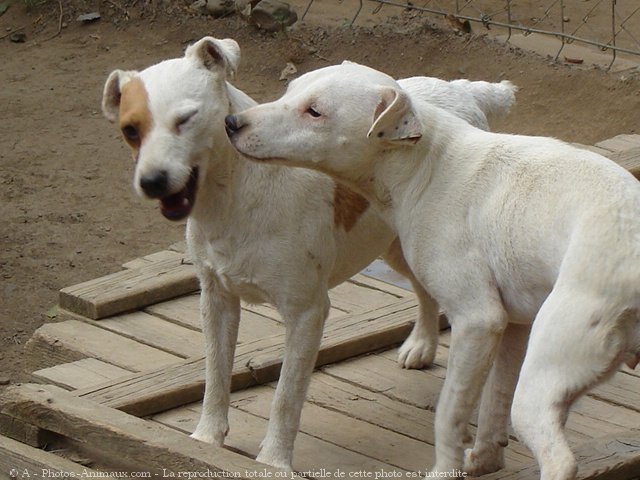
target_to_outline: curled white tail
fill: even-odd
[[[515,93],[519,90],[516,86],[508,80],[504,80],[498,83],[492,83],[481,81],[455,80],[451,84],[466,84],[465,86],[474,98],[479,107],[484,113],[490,122],[509,113],[510,109],[515,102]]]
[[[515,101],[515,94],[517,87],[507,80],[497,83],[493,83],[482,81],[459,80],[447,81],[430,77],[412,77],[397,81],[412,97],[420,99],[451,112],[475,126],[489,131],[489,122],[507,114]]]

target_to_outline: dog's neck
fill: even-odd
[[[224,115],[214,125],[211,134],[213,138],[212,146],[207,155],[207,161],[201,167],[201,173],[202,179],[195,207],[192,215],[193,219],[206,218],[208,223],[214,218],[224,218],[224,212],[229,210],[233,202],[233,195],[240,187],[244,169],[251,168],[250,162],[240,156],[231,144],[224,130]],[[238,112],[257,104],[253,99],[226,81],[226,99],[218,101],[226,102],[228,106],[225,115]],[[211,209],[215,205],[215,214]]]
[[[415,145],[405,145],[387,149],[373,163],[372,174],[363,180],[357,181],[354,186],[371,201],[388,224],[395,229],[396,217],[395,212],[402,210],[406,211],[416,204],[434,180],[442,177],[444,171],[456,167],[448,164],[446,152],[455,146],[464,136],[464,132],[467,127],[473,129],[470,125],[436,107],[421,109],[421,121],[424,126],[423,135]],[[448,123],[459,123],[453,130]]]
[[[213,146],[208,155],[208,160],[202,169],[201,174],[203,176],[195,206],[191,216],[196,221],[202,221],[213,228],[223,232],[228,224],[234,217],[234,209],[243,208],[252,203],[246,199],[267,194],[267,190],[258,189],[254,186],[272,182],[278,182],[278,178],[284,167],[259,164],[246,159],[234,149],[228,138],[224,129],[224,121],[221,117],[213,132]],[[253,99],[226,81],[226,88],[228,107],[226,114],[235,114],[258,104]]]

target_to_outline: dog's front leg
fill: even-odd
[[[205,392],[201,416],[195,431],[191,436],[199,440],[221,446],[229,429],[228,418],[228,413],[230,398],[230,384],[240,316],[240,301],[238,297],[223,289],[216,281],[212,272],[206,272],[200,276],[202,290],[200,300],[200,307],[203,332],[205,337],[206,365]]]
[[[299,428],[301,412],[321,341],[324,324],[330,305],[326,290],[305,309],[292,308],[287,311],[281,311],[286,323],[286,334],[284,358],[279,380],[271,407],[268,429],[257,460],[275,467],[292,470],[293,444]]]
[[[531,326],[511,323],[506,328],[501,341],[494,364],[482,395],[476,439],[473,449],[466,450],[464,469],[467,473],[473,476],[479,476],[494,472],[504,467],[504,449],[509,442],[508,427],[511,405],[521,365],[523,361]]]
[[[437,303],[418,281],[406,261],[399,238],[396,238],[382,258],[396,271],[407,278],[411,283],[419,303],[419,314],[415,324],[409,336],[400,347],[398,357],[398,362],[403,368],[412,369],[420,369],[430,366],[435,358],[439,335],[439,308]]]
[[[446,378],[437,407],[435,420],[436,464],[432,471],[433,476],[445,474],[462,476],[463,464],[463,444],[471,414],[480,396],[483,386],[491,368],[498,346],[507,323],[507,317],[499,301],[493,302],[484,307],[476,301],[462,311],[451,312],[452,337]]]

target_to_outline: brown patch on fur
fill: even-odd
[[[138,138],[134,139],[128,138],[125,134],[125,139],[134,151],[134,157],[137,159],[140,147],[145,137],[151,129],[152,125],[152,118],[149,107],[148,95],[143,82],[140,78],[135,77],[130,80],[122,87],[121,94],[119,114],[119,126],[121,130],[125,127],[130,126],[135,128],[138,133]]]
[[[336,226],[342,226],[348,232],[352,229],[362,214],[366,211],[369,206],[369,201],[362,196],[354,192],[348,188],[340,184],[336,184],[334,192],[334,222]]]

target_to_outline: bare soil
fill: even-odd
[[[261,33],[236,16],[220,19],[193,14],[182,2],[172,2],[168,12],[153,3],[128,7],[126,2],[73,0],[60,3],[51,0],[31,11],[18,2],[0,17],[0,191],[1,198],[0,261],[0,377],[10,377],[12,382],[24,380],[24,345],[38,326],[54,320],[58,289],[119,270],[122,262],[163,249],[182,238],[185,225],[170,223],[159,214],[156,203],[137,198],[131,186],[133,166],[129,152],[113,126],[102,117],[100,106],[103,84],[111,69],[140,69],[163,59],[182,55],[185,46],[205,35],[236,38],[243,50],[243,61],[235,84],[260,101],[274,99],[284,91],[285,82],[277,80],[286,63],[292,60],[300,73],[347,59],[364,63],[399,77],[418,75],[497,81],[508,78],[521,88],[511,115],[496,126],[497,131],[554,136],[568,141],[589,144],[620,134],[636,133],[640,125],[640,78],[631,74],[609,74],[600,70],[560,65],[549,60],[496,42],[481,34],[459,36],[444,28],[433,28],[427,19],[413,12],[373,20],[369,17],[349,28],[346,14],[335,14],[338,2],[315,2],[313,18],[286,35]],[[80,24],[74,20],[78,14],[99,10],[103,17],[94,23]],[[27,43],[12,43],[8,34],[22,26]],[[293,2],[304,7],[306,1]]]

